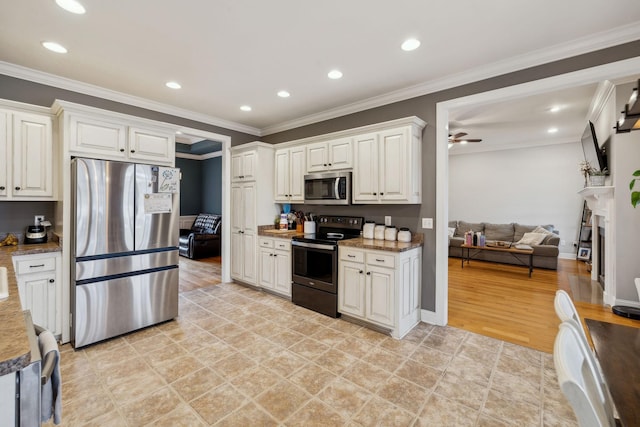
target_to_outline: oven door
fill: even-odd
[[[292,281],[302,285],[332,293],[337,293],[337,245],[332,245],[306,242],[292,241]]]

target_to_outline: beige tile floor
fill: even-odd
[[[63,381],[63,425],[126,426],[439,426],[575,426],[575,418],[558,387],[551,355],[450,327],[436,327],[422,323],[401,341],[339,319],[332,319],[296,306],[281,298],[233,284],[220,284],[181,293],[179,319],[75,351],[68,345],[62,346],[61,369]]]

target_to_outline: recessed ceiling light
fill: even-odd
[[[554,133],[558,132],[558,128],[554,127],[548,129],[548,133]]]
[[[244,105],[240,107],[241,110],[247,112],[252,111],[252,108],[251,107],[247,105]]]
[[[412,38],[406,40],[402,43],[401,48],[405,51],[412,51],[418,48],[421,44],[419,40]]]
[[[282,90],[277,93],[277,94],[279,97],[284,98],[290,97],[290,93],[288,91]]]
[[[42,42],[42,46],[51,51],[58,53],[67,53],[67,49],[61,45],[55,42],[45,41],[46,42]]]
[[[343,75],[344,74],[340,71],[335,69],[333,70],[332,70],[328,73],[328,77],[331,79],[340,79]]]
[[[549,111],[553,113],[555,113],[559,111],[560,111],[561,107],[557,105],[552,107],[551,107]]]
[[[76,14],[84,14],[85,12],[85,8],[78,1],[74,0],[56,0],[56,3],[62,8],[68,11],[69,12]]]
[[[166,85],[167,87],[173,89],[181,89],[181,85],[178,83],[174,81],[170,81],[166,83]]]

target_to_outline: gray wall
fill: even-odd
[[[422,174],[423,203],[419,206],[369,206],[353,205],[348,213],[373,219],[391,215],[395,225],[408,227],[413,230],[425,231],[425,243],[423,251],[422,309],[435,311],[435,294],[436,260],[435,245],[436,241],[435,228],[431,230],[421,230],[419,226],[421,217],[435,218],[436,212],[436,153],[435,149],[436,133],[436,103],[541,79],[638,56],[640,49],[640,40],[633,42],[534,67],[395,103],[282,132],[262,137],[263,141],[273,143],[283,142],[410,116],[417,116],[429,123],[423,131]]]
[[[55,206],[55,202],[39,202],[22,201],[18,202],[0,202],[0,237],[8,233],[23,234],[27,226],[34,224],[34,215],[45,215],[45,219],[49,220],[53,225],[55,222],[54,218]]]
[[[202,206],[202,211],[208,213],[222,214],[222,157],[215,157],[202,161],[202,186],[201,190]]]
[[[196,215],[201,212],[203,203],[201,190],[203,181],[202,164],[199,160],[179,158],[176,158],[176,167],[181,169],[182,177],[180,184],[180,215]]]

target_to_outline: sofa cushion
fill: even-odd
[[[542,242],[547,236],[547,235],[543,233],[527,232],[528,233],[524,233],[523,237],[517,242],[518,244],[527,245],[540,245]]]
[[[464,234],[469,231],[478,232],[482,232],[484,229],[484,223],[470,223],[463,221],[458,221],[458,226],[456,229],[454,236],[457,237],[464,237]]]
[[[199,214],[196,218],[192,227],[191,230],[196,233],[205,234],[218,234],[221,222],[221,215],[205,214]]]
[[[520,241],[525,233],[529,232],[533,232],[537,227],[541,227],[549,231],[553,231],[554,229],[553,225],[544,225],[540,226],[536,225],[526,225],[514,223],[514,241]]]
[[[448,227],[451,228],[456,228],[457,226],[457,221],[455,220],[451,221],[448,221]]]
[[[487,240],[512,242],[514,235],[514,229],[513,224],[500,224],[484,223],[484,233]]]

